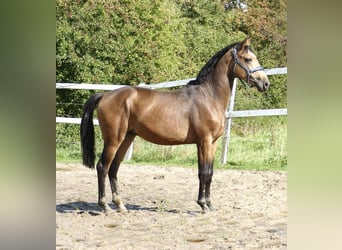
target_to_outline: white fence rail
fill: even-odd
[[[230,99],[230,103],[227,109],[226,116],[227,120],[222,142],[222,147],[221,162],[225,164],[227,161],[228,150],[229,146],[231,125],[232,123],[232,118],[243,117],[266,116],[276,116],[287,115],[287,108],[281,109],[253,110],[249,110],[235,111],[233,109],[234,107],[237,79],[235,79],[233,85],[232,95]],[[117,89],[123,87],[128,86],[126,85],[93,84],[77,83],[56,83],[56,89],[63,89],[96,90],[103,90],[108,91]],[[147,85],[143,83],[137,86],[153,89],[157,89],[175,87],[182,86],[186,85],[189,81],[195,79],[195,78],[166,82],[155,84]],[[56,117],[56,123],[60,123],[81,124],[81,118]],[[266,74],[268,75],[287,74],[287,67],[281,68],[265,69]],[[132,155],[133,143],[128,151],[126,159],[130,159]],[[97,125],[99,124],[97,119],[94,119],[94,124]]]

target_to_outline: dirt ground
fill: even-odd
[[[118,177],[121,196],[129,212],[124,214],[116,211],[116,206],[112,203],[113,212],[105,215],[97,205],[97,183],[96,170],[89,169],[79,164],[57,164],[56,169],[56,249],[287,249],[287,172],[220,170],[215,170],[211,188],[211,200],[217,211],[202,215],[200,207],[196,203],[198,188],[197,169],[177,167],[140,166],[123,164],[120,168]],[[107,178],[106,197],[109,203],[111,199],[109,183]]]

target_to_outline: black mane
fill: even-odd
[[[189,85],[199,85],[205,82],[208,76],[210,76],[210,75],[215,68],[218,62],[225,53],[233,47],[239,43],[239,42],[235,43],[234,43],[222,49],[213,56],[203,67],[198,74],[195,80],[190,81],[188,84]]]

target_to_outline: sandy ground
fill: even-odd
[[[115,206],[111,203],[114,212],[107,214],[103,213],[97,204],[97,183],[96,170],[86,168],[79,164],[57,164],[56,169],[56,249],[287,249],[287,172],[215,170],[211,190],[211,199],[216,211],[203,215],[200,208],[196,203],[198,188],[197,170],[179,167],[137,166],[124,164],[120,168],[118,175],[121,196],[129,212],[124,214],[117,212]],[[112,199],[108,179],[106,190],[108,203]]]

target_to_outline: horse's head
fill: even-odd
[[[269,87],[270,83],[266,74],[263,69],[260,65],[255,54],[251,51],[250,46],[250,40],[251,39],[247,38],[236,46],[232,48],[232,55],[234,62],[234,76],[239,78],[245,80],[250,87],[257,87],[258,91],[262,92],[266,91]]]

